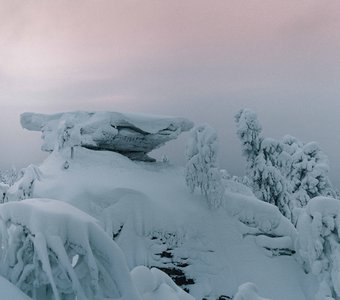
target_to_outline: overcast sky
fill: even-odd
[[[25,111],[50,112],[74,110],[105,110],[141,112],[184,116],[198,123],[208,122],[219,131],[221,165],[233,173],[242,174],[244,165],[235,131],[233,116],[240,108],[248,107],[258,112],[266,136],[278,138],[288,133],[306,141],[317,140],[330,158],[332,180],[340,187],[340,1],[230,0],[213,1],[197,0],[99,0],[95,1],[83,0],[0,0],[0,137],[2,141],[0,151],[0,168],[16,165],[20,167],[41,161],[45,155],[40,152],[40,134],[20,129],[19,114]],[[185,137],[164,149],[173,161],[182,163]]]

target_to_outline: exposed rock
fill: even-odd
[[[33,131],[41,131],[43,141],[42,150],[50,152],[54,150],[58,136],[58,128],[62,122],[73,122],[73,129],[80,137],[80,146],[95,150],[105,150],[118,152],[134,160],[152,161],[153,159],[146,155],[148,153],[169,141],[177,138],[180,133],[190,130],[193,126],[192,122],[183,118],[158,116],[137,114],[127,114],[115,112],[69,112],[50,115],[45,114],[25,113],[21,115],[21,124],[23,128]]]

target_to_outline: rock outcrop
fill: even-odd
[[[129,114],[114,112],[69,112],[49,115],[33,113],[25,113],[21,115],[21,124],[23,128],[33,131],[41,131],[43,141],[42,150],[50,152],[54,150],[58,139],[58,131],[61,124],[66,122],[71,125],[72,130],[79,138],[79,146],[95,150],[106,150],[120,153],[134,160],[150,161],[154,160],[146,154],[170,141],[177,138],[182,132],[190,130],[193,126],[192,122],[184,118],[159,116],[138,114]]]

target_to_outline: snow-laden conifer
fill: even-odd
[[[265,138],[261,135],[261,127],[255,113],[248,109],[243,109],[235,117],[237,128],[237,134],[242,144],[243,153],[247,161],[247,168],[246,173],[252,184],[253,191],[257,197],[265,201],[276,205],[284,215],[296,222],[295,209],[300,208],[305,206],[311,198],[318,196],[328,196],[337,197],[337,194],[332,185],[328,176],[329,167],[327,157],[322,151],[317,143],[313,142],[308,143],[304,143],[291,136],[287,135],[280,140]]]
[[[192,193],[197,187],[207,199],[208,205],[212,208],[217,208],[221,206],[224,192],[224,187],[222,181],[222,177],[217,164],[217,159],[218,139],[216,130],[207,125],[201,125],[194,128],[191,133],[191,136],[188,143],[186,151],[187,156],[186,173],[186,182]]]
[[[281,171],[280,166],[285,164],[282,161],[282,145],[276,140],[262,137],[262,128],[255,113],[248,109],[242,109],[235,117],[237,128],[237,134],[242,144],[243,153],[247,161],[247,176],[252,183],[253,191],[258,198],[269,203],[276,205],[285,216],[291,219],[290,200],[287,191],[287,182]]]

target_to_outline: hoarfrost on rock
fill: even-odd
[[[72,146],[79,145],[86,148],[97,150],[105,150],[118,152],[125,155],[134,160],[152,160],[146,154],[161,146],[172,139],[176,139],[180,133],[190,130],[193,126],[192,122],[184,118],[121,113],[115,112],[70,112],[50,115],[31,113],[25,113],[21,115],[21,124],[24,128],[34,131],[41,131],[44,142],[42,146],[42,150],[47,151],[53,151],[56,146],[56,142],[59,141],[59,145],[70,144]]]

